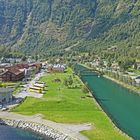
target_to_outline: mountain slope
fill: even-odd
[[[0,0],[0,43],[2,47],[0,49],[1,50],[7,46],[11,46],[13,51],[20,50],[24,52],[44,52],[61,50],[65,50],[67,47],[78,51],[83,50],[87,50],[95,48],[94,46],[107,47],[116,44],[122,44],[128,46],[139,46],[140,44],[139,38],[140,34],[139,30],[140,28],[140,1],[136,0],[72,0],[24,0],[20,1],[16,0]]]

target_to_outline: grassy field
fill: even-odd
[[[125,136],[119,131],[119,130],[114,127],[110,120],[93,99],[87,96],[89,94],[87,93],[83,93],[81,89],[82,88],[70,89],[64,85],[64,79],[72,75],[72,71],[69,69],[67,73],[59,74],[48,74],[40,79],[42,80],[40,81],[44,81],[48,87],[46,93],[43,98],[39,99],[32,98],[28,98],[19,106],[13,110],[14,112],[22,114],[31,115],[39,113],[43,114],[45,119],[47,119],[58,122],[67,123],[89,123],[93,124],[93,129],[89,131],[87,131],[81,132],[85,135],[91,140],[126,140],[129,138]],[[75,76],[74,75],[73,79],[75,84],[79,79],[79,78]],[[60,79],[61,83],[53,81],[56,79]]]

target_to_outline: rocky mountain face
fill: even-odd
[[[136,0],[0,0],[0,45],[1,43],[0,51],[3,51],[4,48],[9,46],[14,50],[20,50],[24,52],[46,52],[49,50],[53,51],[59,49],[63,50],[67,50],[77,48],[87,47],[87,49],[92,49],[93,44],[96,44],[96,46],[105,46],[117,44],[124,44],[128,46],[139,46],[140,42],[139,38],[140,34],[139,30],[140,28],[140,1]],[[82,45],[85,43],[86,41],[86,45]]]

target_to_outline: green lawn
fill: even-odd
[[[88,122],[93,124],[93,129],[89,131],[87,131],[81,132],[85,135],[91,140],[123,140],[128,139],[127,137],[123,135],[120,131],[116,129],[105,114],[97,105],[95,101],[91,98],[87,97],[87,94],[83,93],[81,89],[68,89],[63,83],[64,79],[68,77],[70,75],[72,75],[72,71],[69,69],[67,73],[59,74],[48,74],[45,76],[41,78],[41,81],[47,82],[46,83],[48,87],[46,93],[42,99],[28,98],[19,106],[13,110],[14,112],[22,114],[31,115],[38,113],[39,113],[43,114],[45,119],[47,119],[58,122],[69,123],[88,123]],[[55,78],[62,79],[60,83],[53,82]],[[74,82],[75,82],[80,79],[77,78],[79,77],[74,77]]]

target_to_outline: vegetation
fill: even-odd
[[[0,81],[0,87],[5,88],[6,86],[6,84]]]
[[[139,11],[140,1],[136,0],[129,1],[127,0],[107,0],[109,1],[101,0],[73,0],[65,1],[54,0],[56,1],[48,0],[44,1],[34,0],[22,0],[22,2],[15,0],[5,2],[5,0],[0,0],[0,45],[0,56],[16,56],[21,57],[23,54],[27,56],[32,52],[32,56],[34,59],[56,57],[63,57],[65,59],[73,61],[77,60],[76,56],[81,55],[86,58],[85,53],[90,52],[90,59],[95,56],[92,54],[97,54],[104,58],[108,59],[110,61],[114,61],[114,59],[118,61],[125,60],[133,58],[140,60],[140,54],[138,53],[140,48],[140,43],[139,39],[140,33],[139,31],[140,19]],[[117,46],[117,49],[114,51],[109,51],[106,49],[113,46]]]
[[[89,90],[88,89],[84,84],[82,88],[83,93],[89,93]]]
[[[65,123],[90,123],[93,125],[93,129],[89,131],[87,131],[81,132],[85,135],[89,137],[89,139],[94,140],[104,139],[105,140],[111,140],[115,139],[122,140],[129,139],[125,136],[121,134],[118,130],[114,128],[113,124],[111,123],[109,119],[92,98],[87,97],[85,93],[82,92],[80,88],[68,88],[68,87],[64,85],[64,80],[68,77],[73,77],[73,82],[77,84],[77,80],[81,83],[81,87],[83,85],[77,76],[73,76],[72,71],[69,69],[66,73],[48,74],[40,79],[43,81],[47,84],[48,88],[43,98],[39,99],[28,97],[23,103],[13,110],[14,112],[29,115],[31,115],[39,113],[44,115],[44,119],[48,119],[53,121]],[[61,82],[52,82],[56,78],[61,80]]]
[[[70,86],[74,83],[73,82],[72,76],[67,77],[69,78],[64,79],[64,85],[66,86]]]

